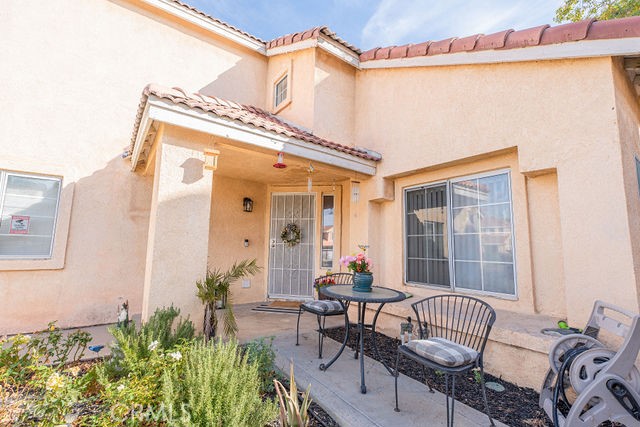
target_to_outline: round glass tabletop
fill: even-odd
[[[373,286],[371,292],[361,292],[353,290],[352,285],[331,285],[329,286],[321,287],[320,292],[324,295],[338,299],[351,301],[373,303],[383,303],[398,302],[406,299],[405,293],[392,289],[383,287]]]

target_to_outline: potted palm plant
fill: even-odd
[[[224,333],[229,336],[234,336],[238,329],[229,292],[231,285],[236,281],[244,277],[254,275],[261,270],[257,265],[257,259],[252,259],[234,263],[231,268],[224,272],[218,268],[207,271],[205,278],[201,279],[196,282],[197,290],[197,296],[205,306],[203,328],[205,340],[215,337],[217,332],[218,320],[216,313],[216,309],[220,306],[224,309],[223,321]]]

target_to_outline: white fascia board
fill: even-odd
[[[287,45],[280,46],[268,49],[266,52],[267,57],[293,52],[310,48],[318,47],[317,39],[313,38]]]
[[[331,54],[337,57],[347,63],[359,69],[360,65],[359,56],[349,49],[345,47],[334,42],[328,38],[324,36],[320,36],[317,41],[319,47]]]
[[[223,118],[203,111],[191,109],[151,95],[147,103],[149,108],[147,113],[148,119],[178,126],[229,139],[278,152],[282,152],[315,161],[332,165],[367,175],[375,175],[376,171],[375,162],[315,144],[263,130],[254,126]]]
[[[133,148],[133,152],[131,158],[131,170],[134,171],[137,167],[139,160],[140,155],[144,147],[144,142],[151,126],[152,120],[151,121],[148,114],[149,112],[149,104],[147,103],[144,110],[138,127],[138,131],[136,137]]]
[[[640,38],[624,38],[625,39],[589,40],[540,46],[533,46],[516,49],[451,53],[429,56],[367,61],[360,64],[360,69],[373,69],[459,65],[491,63],[518,62],[544,60],[550,60],[607,56],[640,55]]]
[[[143,2],[170,14],[185,20],[202,28],[264,55],[266,51],[264,44],[248,36],[219,23],[170,0],[140,0]]]
[[[345,62],[357,68],[360,67],[359,56],[347,48],[332,41],[324,35],[321,35],[317,38],[312,38],[291,44],[268,49],[265,54],[268,56],[272,56],[289,53],[306,49],[318,47],[335,56]]]

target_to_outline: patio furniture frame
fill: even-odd
[[[373,286],[371,292],[362,292],[354,290],[352,286],[344,285],[331,285],[322,288],[320,293],[337,299],[345,308],[345,334],[343,342],[340,348],[330,361],[326,363],[322,363],[319,367],[320,371],[325,371],[339,358],[347,344],[349,337],[350,324],[347,310],[349,302],[353,301],[358,304],[358,320],[357,324],[358,336],[354,356],[357,360],[360,356],[360,365],[361,393],[366,394],[365,374],[364,363],[364,338],[366,330],[370,330],[373,350],[378,359],[392,376],[395,376],[395,371],[390,368],[380,356],[377,346],[376,333],[376,323],[379,315],[385,304],[402,301],[407,297],[403,292],[397,290],[378,286]],[[366,307],[368,303],[373,304],[379,304],[374,316],[371,324],[365,323]]]
[[[398,397],[398,367],[400,356],[404,356],[422,365],[423,369],[427,367],[445,373],[445,389],[447,416],[447,426],[453,426],[454,417],[455,385],[456,376],[477,368],[480,374],[480,382],[486,413],[492,426],[495,425],[490,413],[486,393],[483,363],[483,355],[488,337],[496,318],[495,310],[487,303],[477,298],[452,294],[446,294],[426,298],[416,302],[411,305],[415,313],[419,327],[420,339],[443,338],[459,345],[467,347],[476,351],[477,355],[473,361],[457,366],[447,366],[421,356],[409,348],[406,344],[398,347],[395,371],[395,398],[396,404],[395,411],[399,412]],[[425,380],[430,392],[434,392],[425,375]],[[451,388],[449,384],[449,377],[451,377]]]
[[[322,359],[322,355],[324,336],[326,317],[344,315],[347,308],[348,310],[348,302],[346,305],[342,305],[342,309],[338,311],[326,312],[317,309],[305,302],[305,303],[300,304],[299,308],[296,331],[296,346],[299,346],[299,330],[301,314],[305,311],[316,315],[318,324],[318,358]],[[326,297],[320,293],[320,289],[319,285],[324,280],[332,279],[335,284],[340,284],[353,285],[353,273],[332,273],[334,274],[317,277],[314,281],[314,287],[318,294],[318,300],[335,300],[334,298]]]

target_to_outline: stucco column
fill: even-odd
[[[212,171],[204,168],[204,154],[202,145],[180,139],[175,132],[168,129],[157,149],[152,202],[150,216],[144,285],[142,317],[145,321],[157,308],[173,304],[180,309],[183,316],[189,315],[196,327],[200,326],[203,308],[196,296],[195,282],[206,274],[207,263],[212,185]]]
[[[572,326],[583,327],[596,300],[600,299],[623,307],[634,312],[638,312],[638,303],[628,217],[619,149],[614,145],[602,145],[599,150],[585,149],[576,155],[574,161],[564,163],[558,169],[558,182],[565,288],[568,321]]]

